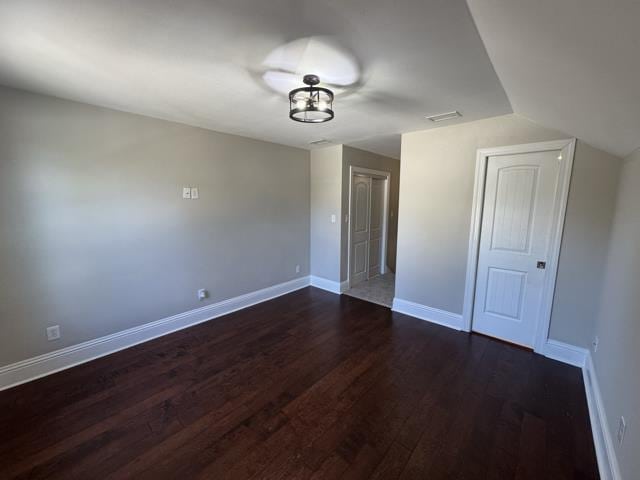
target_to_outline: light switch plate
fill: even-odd
[[[191,199],[199,199],[199,192],[198,187],[192,187],[191,190]]]
[[[189,187],[183,187],[183,193],[182,195],[183,199],[191,199],[191,188]]]
[[[336,216],[337,215],[333,214],[331,216],[331,223],[336,223]]]

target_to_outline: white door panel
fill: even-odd
[[[366,259],[367,257],[367,242],[360,242],[353,245],[353,263],[352,276],[364,275],[366,273],[367,265]]]
[[[526,291],[527,272],[501,269],[491,267],[488,269],[487,288],[487,292],[485,300],[484,311],[488,313],[517,321],[521,321],[522,307]]]
[[[545,269],[536,267],[539,261],[546,262],[549,253],[551,227],[560,170],[557,151],[550,151],[489,157],[487,169],[478,262],[475,301],[473,319],[473,330],[527,346],[533,346],[537,320],[541,311]]]
[[[497,174],[495,208],[491,224],[492,232],[491,247],[492,251],[506,251],[524,253],[528,253],[530,246],[537,186],[539,167],[535,166],[524,166],[520,167],[504,167],[498,169]]]

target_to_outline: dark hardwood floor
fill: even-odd
[[[0,478],[121,479],[298,479],[365,478],[380,479],[590,479],[598,477],[582,378],[579,370],[488,338],[457,332],[404,316],[365,301],[308,288],[0,393]]]

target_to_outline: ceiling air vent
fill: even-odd
[[[430,116],[428,116],[425,118],[435,123],[449,120],[461,117],[462,115],[457,111],[451,111],[453,112],[449,112]]]
[[[309,142],[309,144],[315,146],[319,146],[331,144],[331,141],[326,139],[320,139],[318,140],[317,140]]]

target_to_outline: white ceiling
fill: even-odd
[[[597,147],[620,156],[625,156],[640,146],[640,0],[467,0],[478,29],[515,112],[546,126],[558,129],[580,138]]]
[[[422,117],[456,109],[464,114],[463,122],[513,111],[490,62],[464,0],[180,0],[29,0],[3,0],[0,4],[0,84],[269,141],[309,148],[309,142],[323,138],[399,158],[399,133],[434,127]],[[288,119],[288,102],[283,92],[291,82],[291,75],[283,70],[295,71],[296,84],[304,73],[317,73],[335,83],[347,83],[334,103],[335,121],[320,125],[299,124]],[[479,24],[486,27],[486,5],[510,2],[473,1],[480,11]],[[511,88],[511,79],[499,52],[496,57]],[[518,106],[525,104],[518,89],[512,96]],[[550,78],[558,77],[558,70],[549,72]]]

